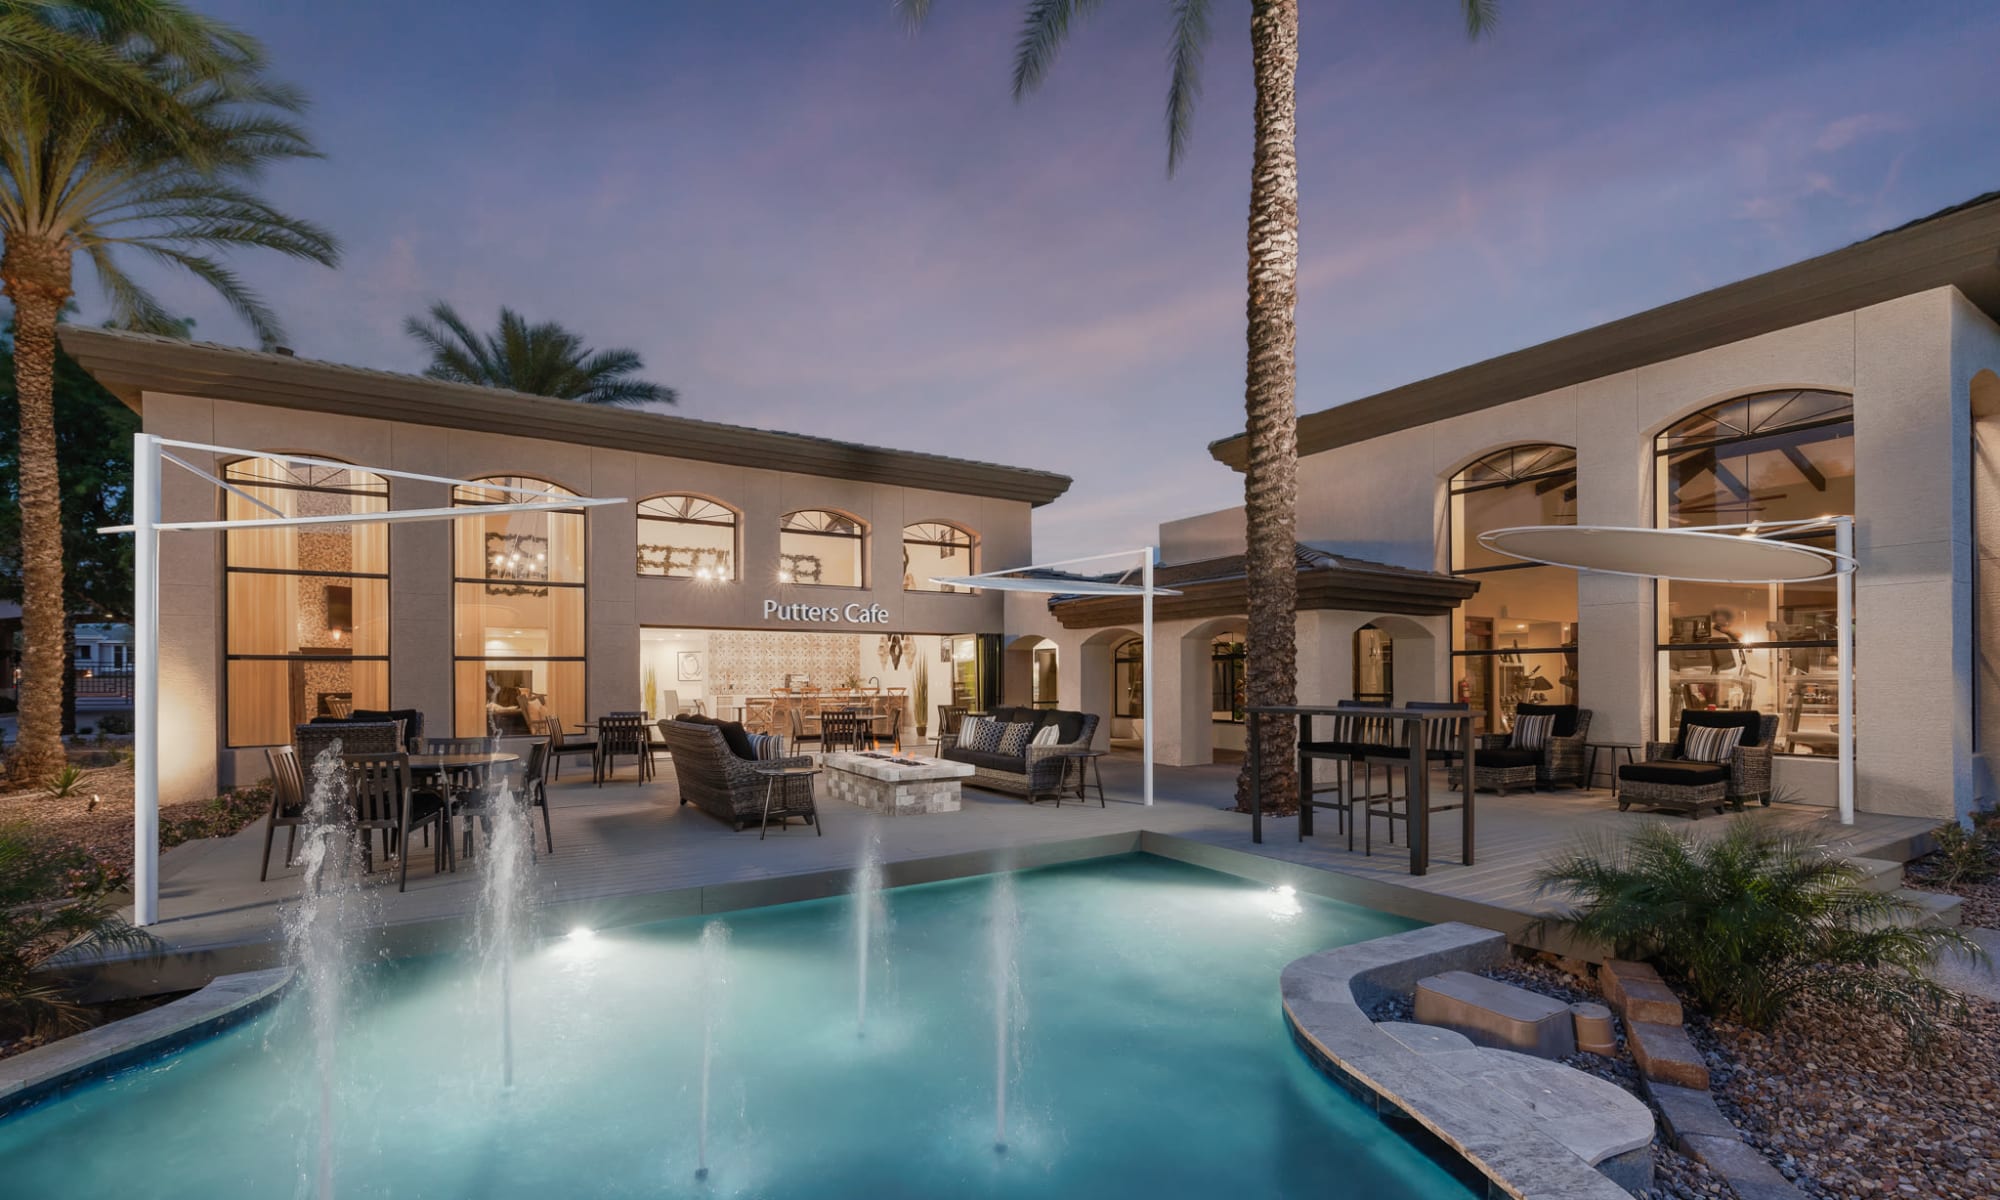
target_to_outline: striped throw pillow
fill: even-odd
[[[1731,760],[1744,731],[1739,727],[1690,726],[1686,731],[1682,752],[1685,760],[1712,763],[1725,763]]]
[[[1554,721],[1554,715],[1516,715],[1509,746],[1514,749],[1540,750],[1545,747],[1550,737]]]

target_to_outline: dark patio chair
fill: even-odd
[[[559,770],[562,757],[583,755],[590,758],[594,780],[599,776],[599,741],[595,738],[583,738],[564,733],[559,717],[550,716],[543,718],[541,731],[549,740],[552,771],[552,778],[559,779]]]
[[[597,723],[599,767],[596,780],[600,786],[605,779],[615,773],[617,757],[631,756],[637,760],[639,782],[650,778],[651,752],[644,714],[615,714],[602,717]]]
[[[1703,808],[1730,806],[1741,812],[1747,800],[1755,799],[1768,806],[1770,798],[1774,740],[1779,718],[1753,711],[1684,709],[1674,742],[1647,742],[1643,761],[1618,767],[1618,807],[1622,813],[1635,803],[1643,807],[1677,809],[1698,820]],[[1700,728],[1735,728],[1741,731],[1739,742],[1727,762],[1698,761],[1688,757],[1689,730]]]
[[[292,745],[268,748],[266,752],[272,775],[272,799],[266,822],[267,827],[260,873],[260,882],[268,880],[268,861],[277,827],[286,827],[288,832],[284,866],[291,867],[296,847],[297,827],[305,823],[306,789],[296,750]]]
[[[365,872],[373,873],[374,861],[369,833],[380,829],[399,858],[399,891],[406,890],[410,850],[409,835],[413,830],[437,827],[438,836],[434,854],[434,870],[442,870],[450,859],[451,849],[446,805],[441,794],[412,789],[408,753],[400,751],[384,754],[349,754],[343,756],[349,772],[357,828]]]
[[[824,752],[849,751],[861,751],[866,749],[872,723],[868,713],[860,710],[828,708],[821,715],[821,745]]]

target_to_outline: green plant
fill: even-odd
[[[155,940],[125,922],[109,898],[116,879],[94,872],[82,853],[36,840],[19,827],[0,827],[0,1024],[31,1033],[52,1033],[84,1025],[84,1014],[60,983],[36,972],[60,953],[90,948],[145,948]]]
[[[51,798],[67,798],[78,791],[87,775],[84,769],[73,764],[64,766],[47,777],[43,786],[44,794]]]
[[[1536,874],[1540,889],[1565,896],[1576,906],[1569,914],[1536,922],[1539,927],[1558,926],[1623,958],[1650,959],[1684,983],[1701,1009],[1766,1029],[1806,1000],[1881,1008],[1905,1032],[1911,1048],[1921,1054],[1934,1047],[1948,1017],[1964,1015],[1964,1000],[1927,978],[1925,970],[1945,948],[1983,958],[1978,946],[1959,930],[1914,925],[1920,909],[1897,896],[1869,891],[1857,869],[1821,845],[1762,821],[1736,820],[1714,839],[1656,822],[1644,826],[1621,845],[1586,845],[1558,857]]]
[[[133,718],[129,715],[121,713],[113,713],[100,716],[96,722],[96,730],[101,738],[130,735],[133,731]]]
[[[2000,875],[2000,831],[1991,812],[1974,814],[1971,830],[1954,821],[1941,826],[1932,834],[1936,851],[1919,865],[1926,881],[1947,886],[1960,884],[1988,882]]]
[[[405,331],[432,355],[425,373],[429,377],[603,405],[635,405],[678,400],[674,389],[633,377],[644,367],[639,354],[629,349],[594,350],[586,346],[581,336],[552,321],[532,324],[511,309],[502,306],[496,332],[482,335],[472,330],[449,303],[439,301],[430,308],[430,322],[414,317],[406,319]]]

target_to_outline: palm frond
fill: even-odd
[[[405,321],[405,330],[431,353],[426,376],[594,404],[631,405],[655,402],[674,403],[678,398],[675,389],[633,377],[644,367],[638,352],[620,348],[592,351],[580,335],[555,322],[532,322],[512,308],[502,306],[493,332],[478,334],[444,301],[432,305],[429,322],[413,317]]]
[[[1012,80],[1012,92],[1017,101],[1043,81],[1070,29],[1072,22],[1097,6],[1098,0],[1030,0],[1017,42]]]
[[[232,270],[210,257],[192,253],[165,242],[146,241],[135,243],[136,247],[161,262],[180,267],[208,284],[250,326],[263,346],[281,345],[285,340],[283,326],[273,309]]]
[[[1166,118],[1168,142],[1168,175],[1173,175],[1184,155],[1191,130],[1194,108],[1201,91],[1201,60],[1208,38],[1208,0],[1172,0],[1172,28],[1169,53],[1170,79],[1166,105]]]
[[[1468,37],[1474,40],[1491,32],[1497,24],[1499,15],[1499,0],[1462,0],[1463,13]]]

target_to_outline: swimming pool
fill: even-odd
[[[1408,929],[1411,922],[1142,854],[1018,873],[1010,878],[1019,912],[1017,1052],[1009,1057],[1006,1153],[995,1153],[996,1030],[989,916],[1000,877],[987,876],[885,892],[886,951],[873,957],[865,1036],[859,1036],[852,899],[841,898],[729,914],[724,970],[709,977],[714,1013],[707,1179],[695,1180],[703,1034],[701,918],[556,941],[524,954],[515,968],[516,1087],[500,1088],[496,986],[470,959],[381,964],[361,973],[341,1043],[332,1120],[334,1193],[342,1197],[567,1197],[574,1196],[1255,1198],[1320,1195],[1392,1200],[1463,1200],[1471,1192],[1308,1065],[1285,1034],[1276,980],[1286,962],[1316,950]],[[320,1093],[297,996],[198,1046],[0,1122],[0,1175],[7,1198],[314,1196]]]

